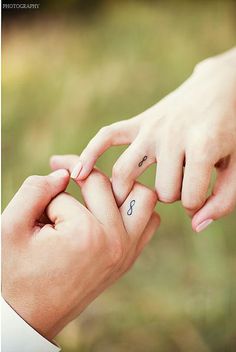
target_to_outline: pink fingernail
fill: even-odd
[[[213,219],[208,219],[206,220],[205,220],[196,227],[196,232],[198,232],[198,233],[202,231],[213,222]]]
[[[83,168],[79,174],[78,179],[79,180],[83,180],[85,178],[86,174],[87,173],[85,168]]]
[[[81,161],[79,161],[72,171],[71,174],[71,178],[73,179],[77,179],[81,171],[83,166]]]

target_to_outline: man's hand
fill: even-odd
[[[118,204],[122,203],[131,189],[136,178],[153,163],[157,162],[156,189],[160,201],[170,203],[181,199],[183,206],[192,217],[192,228],[198,232],[205,228],[210,222],[230,213],[234,209],[236,202],[236,48],[217,57],[206,60],[199,64],[190,78],[176,90],[152,107],[134,118],[103,127],[91,141],[81,154],[79,163],[73,171],[72,176],[79,180],[86,178],[92,169],[98,157],[110,147],[115,145],[130,144],[126,151],[122,154],[113,167],[112,182],[113,188]],[[208,190],[212,173],[216,167],[218,175],[212,194],[208,197]]]
[[[121,208],[117,208],[109,179],[98,171],[93,171],[87,179],[80,184],[86,207],[64,191],[69,181],[69,173],[65,170],[59,170],[47,176],[31,176],[23,184],[2,215],[2,238],[3,260],[2,274],[3,296],[6,300],[19,315],[40,333],[50,340],[69,322],[82,312],[88,304],[92,301],[107,287],[128,270],[152,236],[159,224],[159,217],[153,212],[156,202],[156,196],[154,192],[136,183]],[[56,160],[64,167],[72,169],[78,161],[76,157],[63,157]]]

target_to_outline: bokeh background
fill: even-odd
[[[176,87],[191,74],[195,64],[205,58],[226,50],[235,45],[236,35],[236,5],[235,1],[64,1],[40,1],[40,9],[32,11],[3,11],[2,84],[2,152],[3,161],[2,184],[2,200],[4,208],[24,179],[31,174],[46,174],[49,170],[48,161],[51,154],[79,153],[100,127],[122,119],[134,116],[156,102]],[[210,226],[208,230],[198,236],[192,232],[191,225],[180,204],[157,206],[163,220],[161,228],[133,269],[119,282],[109,289],[59,335],[58,340],[66,352],[144,352],[185,352],[236,351],[236,218],[234,213]],[[110,176],[113,164],[124,148],[113,148],[100,158],[98,166]],[[146,185],[153,185],[155,168],[151,168],[141,179]],[[69,190],[79,196],[75,186],[71,185]]]

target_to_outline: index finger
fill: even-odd
[[[101,128],[98,132],[90,141],[83,151],[80,156],[80,160],[83,166],[77,176],[78,180],[82,180],[86,178],[92,170],[98,158],[108,149],[112,146],[125,145],[131,143],[137,133],[137,127],[135,123],[131,120],[126,120],[117,122],[108,126]],[[130,126],[132,123],[132,127]]]

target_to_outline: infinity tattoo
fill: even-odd
[[[146,154],[140,162],[139,162],[138,166],[141,167],[142,166],[144,161],[146,161],[148,157],[147,156]]]
[[[134,200],[133,199],[130,203],[130,207],[127,212],[127,215],[130,216],[131,216],[133,212],[133,208],[135,204],[136,201]]]

